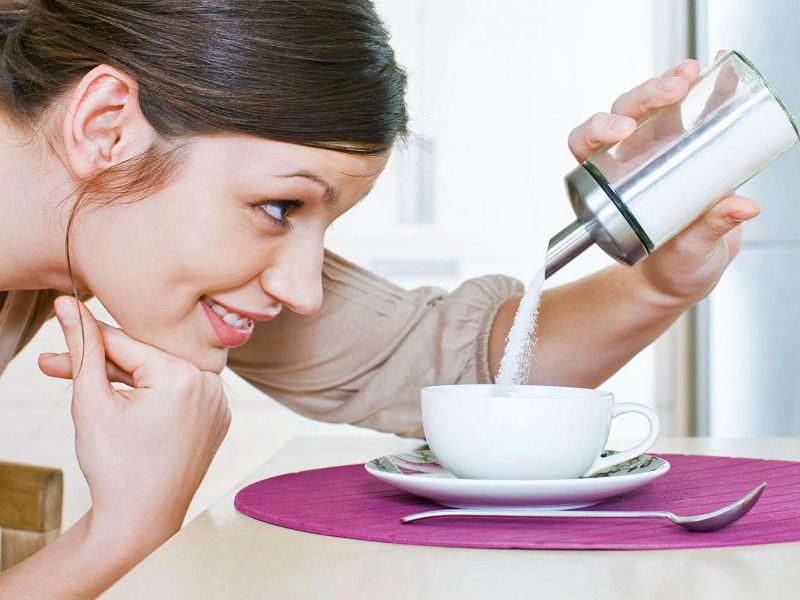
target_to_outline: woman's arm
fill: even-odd
[[[741,246],[741,223],[758,215],[760,208],[752,201],[735,195],[722,200],[685,230],[635,268],[616,266],[573,283],[545,292],[542,298],[534,363],[531,367],[529,382],[588,387],[599,385],[666,330],[681,314],[710,293]],[[653,108],[677,102],[686,95],[689,83],[697,77],[699,66],[695,61],[686,61],[658,78],[652,79],[620,97],[613,105],[611,114],[599,113],[574,130],[569,137],[569,148],[580,162],[604,145],[623,139],[633,132],[634,121]],[[489,342],[490,369],[496,374],[519,299],[513,298],[504,303],[493,324]]]
[[[125,521],[126,515],[118,514],[119,525],[97,523],[90,510],[70,529],[47,546],[26,560],[4,572],[0,578],[0,597],[33,599],[40,598],[92,598],[98,595],[179,529],[180,522],[170,524],[162,523],[155,519],[134,531]]]
[[[543,294],[537,331],[537,342],[528,383],[582,387],[596,387],[606,380],[668,328],[691,305],[665,298],[643,281],[639,271],[621,266],[614,266],[575,282],[547,291]],[[520,298],[516,297],[507,301],[499,311],[492,328],[489,344],[489,356],[491,372],[496,374],[505,346],[505,340],[514,318]]]
[[[20,564],[0,574],[0,598],[94,598],[179,529],[190,502],[230,425],[230,413],[219,376],[201,371],[191,364],[129,337],[121,330],[97,322],[84,304],[67,297],[56,299],[56,312],[70,352],[40,356],[39,367],[51,376],[73,379],[72,414],[78,463],[89,487],[92,503],[90,511],[62,536]],[[128,389],[113,387],[111,380],[128,384]]]

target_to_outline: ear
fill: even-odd
[[[99,65],[84,76],[71,95],[62,125],[62,134],[68,167],[75,177],[84,179],[136,155],[147,149],[155,133],[139,107],[137,82],[128,75],[108,65]]]

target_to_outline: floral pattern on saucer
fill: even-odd
[[[404,475],[433,475],[439,477],[448,477],[455,478],[455,476],[445,470],[429,450],[422,450],[413,452],[396,455],[392,455],[381,457],[367,463],[379,471]]]
[[[587,478],[543,480],[495,480],[461,479],[446,471],[427,448],[414,452],[380,457],[365,463],[365,469],[374,477],[396,488],[415,495],[427,498],[442,505],[457,508],[492,508],[556,510],[579,508],[593,505],[613,497],[628,493],[668,473],[670,466],[667,461],[659,457],[645,454]],[[606,451],[606,456],[614,451]]]
[[[428,449],[381,457],[366,463],[371,467],[381,472],[415,476],[432,476],[457,479],[456,477],[445,469]],[[629,475],[635,473],[651,472],[663,467],[666,461],[656,456],[645,454],[614,466],[607,470],[594,474],[591,478],[613,477]],[[607,450],[602,453],[603,457],[615,454],[615,450]]]
[[[593,478],[615,476],[623,474],[627,475],[633,473],[654,471],[663,466],[666,461],[656,456],[645,454],[616,465],[604,471],[592,475]],[[617,451],[611,450],[605,450],[600,456],[605,457],[610,456],[617,453]]]

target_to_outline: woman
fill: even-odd
[[[471,280],[449,295],[435,289],[404,291],[323,250],[324,233],[330,223],[365,196],[384,167],[393,143],[405,134],[404,72],[397,66],[384,29],[368,0],[150,0],[144,3],[91,0],[38,0],[0,4],[0,181],[0,370],[55,310],[69,347],[69,355],[42,355],[39,365],[49,375],[74,379],[73,406],[77,454],[91,491],[92,507],[80,521],[52,544],[0,577],[0,596],[95,596],[178,529],[190,502],[231,420],[218,375],[226,363],[270,395],[306,416],[421,436],[417,389],[431,383],[490,382],[495,372],[523,286],[512,278],[493,276]],[[738,224],[759,212],[754,202],[731,196],[635,270],[618,267],[544,294],[535,382],[592,387],[602,382],[712,289],[740,245]],[[699,66],[689,61],[620,97],[609,114],[597,114],[572,132],[569,146],[580,161],[602,144],[627,137],[645,110],[681,99]],[[71,294],[98,297],[121,326],[120,330],[97,322]],[[117,391],[110,382],[127,383],[131,389]]]

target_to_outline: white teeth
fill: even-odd
[[[202,300],[218,315],[221,317],[224,322],[239,329],[244,329],[249,326],[250,320],[248,317],[243,317],[237,313],[228,310],[215,302],[209,296],[204,296]]]
[[[222,316],[222,320],[231,325],[236,325],[237,321],[239,320],[237,316],[235,314],[231,313],[227,313]]]

